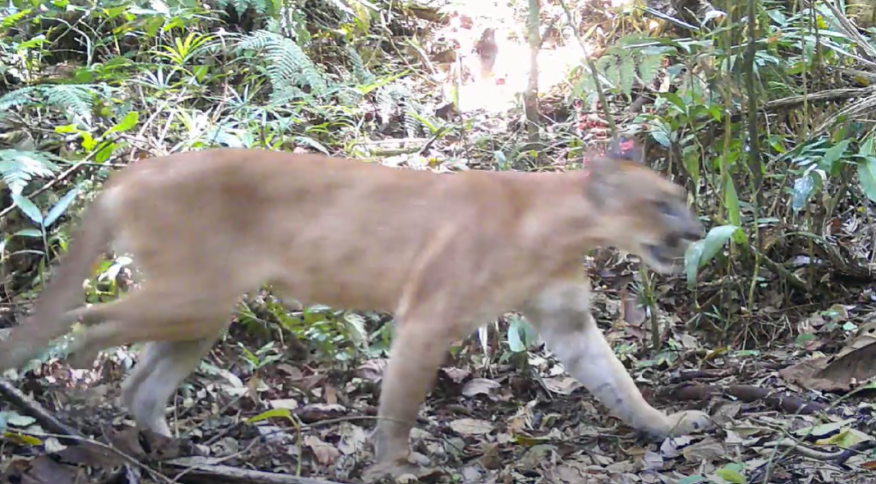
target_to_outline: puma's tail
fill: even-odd
[[[69,311],[81,305],[83,301],[83,281],[90,276],[91,270],[97,258],[108,249],[113,236],[112,223],[105,206],[106,198],[99,196],[86,210],[77,231],[73,234],[67,254],[61,257],[61,263],[39,296],[29,317],[11,331],[6,341],[0,341],[0,371],[21,367],[29,360],[37,356],[47,345],[50,341],[67,333],[73,324],[65,315]]]

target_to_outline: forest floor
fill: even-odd
[[[503,335],[492,330],[486,352],[476,336],[462,342],[438,373],[437,385],[425,402],[411,440],[414,450],[430,459],[419,478],[423,482],[501,483],[788,483],[875,482],[876,408],[867,400],[868,388],[842,399],[832,391],[848,389],[848,373],[815,379],[814,372],[834,361],[824,355],[853,352],[876,337],[876,325],[860,314],[872,303],[872,288],[855,288],[843,304],[808,312],[798,308],[793,315],[745,324],[810,325],[812,338],[745,350],[708,346],[689,323],[695,313],[681,278],[662,281],[659,320],[669,348],[655,355],[650,348],[650,322],[643,309],[629,302],[620,287],[636,270],[624,263],[595,270],[594,315],[648,400],[664,412],[698,408],[711,414],[718,427],[705,433],[653,443],[643,442],[567,375],[546,349],[536,344],[527,352],[508,352]],[[6,407],[7,443],[1,450],[0,481],[14,483],[81,484],[203,482],[358,482],[373,457],[370,438],[377,406],[377,390],[387,360],[377,357],[342,365],[307,360],[282,348],[273,334],[260,334],[235,326],[180,391],[167,414],[181,441],[138,433],[116,399],[123,376],[134,359],[127,348],[104,356],[93,371],[74,371],[57,359],[29,373],[15,386],[34,397],[29,409]],[[508,110],[527,79],[527,46],[510,42],[500,45],[495,78],[466,85],[460,93],[460,108],[480,136],[512,131],[521,113]],[[562,84],[577,45],[547,49],[540,55],[543,92]],[[37,407],[76,431],[78,445],[71,445]],[[423,169],[431,163],[417,155],[401,155],[384,161]],[[836,339],[838,329],[858,326],[858,336],[846,344]],[[262,349],[258,365],[241,347]],[[458,154],[450,139],[435,144]],[[424,81],[419,90],[427,93],[435,88]]]

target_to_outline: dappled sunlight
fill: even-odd
[[[527,89],[531,69],[530,50],[526,36],[526,25],[513,18],[513,11],[508,8],[486,8],[494,2],[485,2],[481,5],[466,7],[460,13],[473,18],[473,26],[467,31],[461,29],[452,36],[460,42],[461,63],[472,75],[458,86],[460,111],[467,112],[482,110],[489,113],[506,112],[521,102],[519,96]],[[538,86],[541,94],[551,92],[557,86],[567,82],[571,69],[581,65],[588,53],[594,50],[586,41],[583,49],[575,37],[556,44],[545,42],[538,55]],[[487,28],[495,29],[496,60],[490,76],[483,78],[480,74],[480,58],[472,50],[480,35]],[[445,93],[450,94],[456,86],[456,77],[448,74],[445,84]]]

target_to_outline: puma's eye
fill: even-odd
[[[655,205],[658,211],[663,215],[669,216],[673,216],[674,212],[671,205],[665,200],[655,201]]]

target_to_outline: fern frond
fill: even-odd
[[[12,91],[0,97],[0,110],[7,110],[14,107],[30,104],[35,102],[34,97],[35,92],[42,86],[26,86]]]
[[[370,84],[374,82],[376,78],[365,66],[364,61],[358,52],[350,45],[345,45],[345,51],[350,61],[352,67],[353,73],[360,84]]]
[[[293,40],[265,30],[259,30],[243,38],[238,44],[238,50],[255,50],[264,51],[264,55],[267,66],[266,70],[270,81],[275,90],[290,92],[290,88],[304,84],[310,86],[312,94],[320,97],[324,96],[328,88],[328,83],[323,74],[300,47]]]
[[[47,153],[35,151],[8,150],[0,150],[0,176],[12,193],[19,195],[34,177],[50,177],[60,169],[53,161],[56,157]]]
[[[98,94],[97,86],[70,84],[62,85],[51,85],[29,86],[12,91],[0,97],[0,110],[5,110],[14,107],[35,104],[41,104],[51,108],[56,108],[62,111],[76,113],[83,116],[89,116],[95,99]]]

